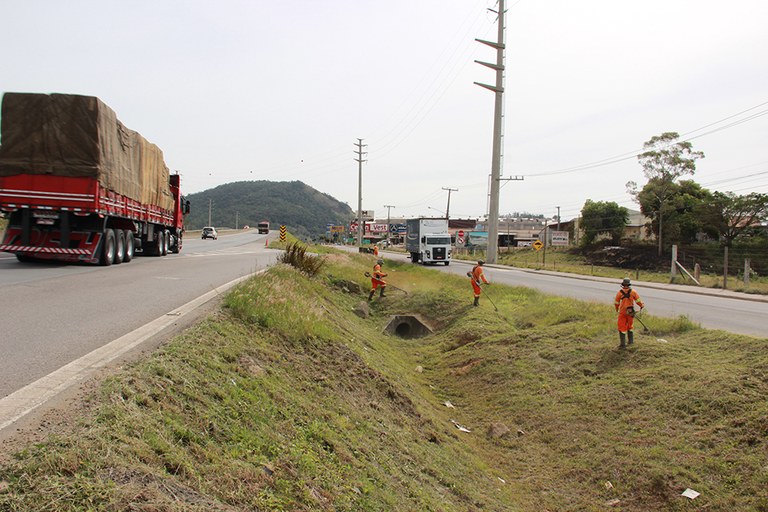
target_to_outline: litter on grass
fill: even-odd
[[[445,403],[444,401],[444,405],[449,408],[455,408],[455,407],[450,401],[446,401]]]
[[[699,496],[701,494],[693,489],[687,488],[681,495],[688,498],[692,500]]]
[[[460,431],[469,433],[472,431],[471,430],[461,425],[457,422],[455,420],[451,420],[451,421],[456,427]]]

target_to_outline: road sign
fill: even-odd
[[[532,243],[533,248],[537,251],[538,251],[545,245],[539,240],[537,240]]]
[[[456,240],[456,244],[459,245],[464,245],[464,240],[463,236],[458,236]]]
[[[286,227],[285,225],[281,225],[279,231],[279,239],[282,243],[283,242],[286,240]]]
[[[459,230],[457,233],[457,235],[459,238],[463,238],[465,234],[463,230]]]

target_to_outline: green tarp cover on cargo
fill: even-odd
[[[5,93],[3,97],[0,133],[0,176],[23,174],[47,174],[51,175],[96,178],[103,187],[138,201],[172,210],[173,201],[169,188],[169,172],[160,149],[136,132],[127,128],[118,120],[114,111],[96,97],[65,94]]]

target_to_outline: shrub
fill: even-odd
[[[278,259],[278,261],[288,264],[312,277],[318,273],[325,263],[325,258],[306,253],[307,247],[297,242],[293,242],[286,247],[285,251]]]

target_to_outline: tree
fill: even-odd
[[[637,156],[643,169],[643,173],[649,181],[654,180],[654,193],[658,202],[656,219],[658,226],[658,255],[662,256],[663,244],[663,223],[667,200],[673,192],[676,180],[682,176],[695,173],[695,161],[704,157],[703,152],[693,151],[691,142],[685,141],[676,142],[679,138],[679,134],[675,132],[666,132],[654,137],[644,143],[644,152]],[[626,185],[630,193],[636,197],[638,194],[636,182],[629,181]]]
[[[659,222],[660,218],[664,218],[665,234],[666,242],[681,243],[691,243],[696,241],[700,233],[705,233],[711,236],[717,237],[717,232],[703,222],[701,212],[704,205],[709,203],[712,196],[711,192],[692,180],[682,180],[669,186],[667,190],[667,200],[663,205],[659,199],[661,185],[658,180],[652,179],[635,195],[643,214],[652,220],[647,231],[658,236]]]
[[[768,217],[768,194],[752,193],[740,197],[730,192],[714,192],[710,200],[703,209],[703,221],[717,230],[723,246],[731,247],[734,240],[740,236],[754,230],[757,225]]]
[[[627,208],[621,207],[615,202],[607,202],[587,200],[581,212],[582,222],[582,226],[584,231],[583,244],[590,245],[602,235],[608,235],[614,245],[618,245],[628,221],[628,212]]]

